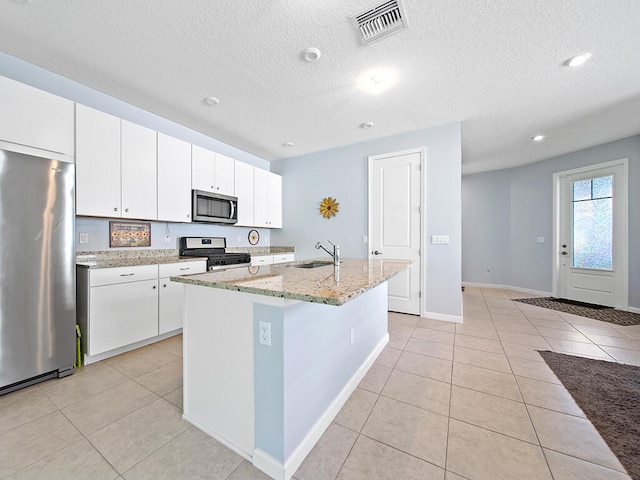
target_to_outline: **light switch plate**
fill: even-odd
[[[447,235],[432,235],[431,238],[431,243],[434,244],[449,244],[449,236]]]
[[[537,237],[537,243],[540,244],[544,244],[545,242],[545,238],[543,237]]]
[[[88,244],[88,233],[82,232],[80,232],[79,235],[79,243],[82,244]]]

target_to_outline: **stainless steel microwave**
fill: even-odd
[[[232,224],[237,223],[237,198],[232,196],[225,195],[198,190],[192,190],[192,221],[197,222]]]

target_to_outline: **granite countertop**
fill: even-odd
[[[302,301],[332,305],[341,305],[363,293],[388,280],[397,274],[409,268],[414,262],[404,260],[354,259],[343,259],[338,269],[332,263],[316,268],[292,268],[291,265],[313,262],[309,260],[270,265],[247,267],[170,278],[174,281],[190,284]],[[325,259],[315,261],[326,263]]]
[[[92,269],[104,268],[125,267],[185,262],[202,260],[206,261],[206,257],[193,257],[181,258],[177,249],[150,249],[146,250],[132,250],[96,251],[78,252],[75,265]]]
[[[295,247],[291,246],[276,246],[258,247],[252,246],[250,247],[227,247],[226,250],[229,253],[235,252],[240,253],[248,253],[254,256],[260,256],[273,255],[287,253],[295,253]]]

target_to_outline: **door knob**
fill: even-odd
[[[376,250],[372,252],[372,254],[377,255],[382,255],[382,252],[381,252],[377,250]]]
[[[568,252],[564,251],[562,251],[561,254],[566,256],[567,254],[568,256]]]

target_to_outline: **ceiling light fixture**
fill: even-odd
[[[292,142],[287,142],[283,144],[283,147],[288,148],[290,148],[294,146],[294,143]]]
[[[538,134],[540,135],[536,135],[530,138],[536,142],[540,142],[544,140],[547,137],[544,135],[542,135]]]
[[[301,55],[304,60],[308,62],[314,62],[318,60],[321,56],[322,55],[321,51],[317,48],[313,47],[309,47],[304,50],[303,49],[302,55]]]
[[[588,52],[583,54],[572,57],[565,61],[563,65],[571,67],[576,67],[582,65],[588,61],[591,58],[592,54]]]
[[[370,122],[365,122],[360,125],[361,128],[366,129],[373,127],[374,123],[369,121]]]
[[[212,96],[208,96],[203,99],[204,103],[211,106],[218,105],[220,102],[221,101],[217,98]]]
[[[398,75],[396,70],[390,67],[379,67],[364,72],[358,77],[357,82],[358,88],[364,91],[377,95],[389,89],[397,83]]]

